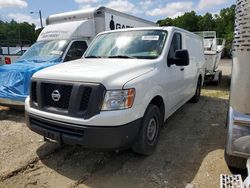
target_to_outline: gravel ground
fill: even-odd
[[[154,187],[186,187],[187,185],[198,188],[219,187],[219,178],[222,173],[231,174],[224,160],[225,128],[226,116],[229,94],[229,88],[230,60],[222,60],[220,67],[223,71],[224,77],[220,86],[205,86],[202,91],[202,96],[200,102],[196,104],[187,103],[167,120],[161,134],[157,149],[154,154],[148,157],[140,156],[129,151],[123,151],[118,153],[112,152],[101,152],[88,150],[78,146],[62,146],[57,143],[49,142],[44,142],[42,137],[32,132],[25,126],[24,119],[24,112],[14,110],[4,107],[0,107],[0,187],[8,187],[12,188],[19,187],[98,187],[108,188],[113,187],[137,187],[141,188]]]

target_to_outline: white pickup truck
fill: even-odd
[[[26,46],[25,48],[19,49],[18,49],[14,51],[9,54],[0,54],[0,65],[8,65],[14,63],[25,53],[28,48]]]
[[[167,118],[188,101],[198,102],[204,78],[204,56],[201,38],[193,33],[174,27],[150,27],[148,28],[138,28],[103,32],[96,37],[85,54],[83,59],[73,61],[66,64],[62,64],[47,68],[34,74],[32,79],[30,96],[25,101],[26,120],[29,128],[45,137],[69,144],[79,144],[89,148],[115,150],[131,148],[138,153],[146,155],[152,154],[157,144],[161,127]]]

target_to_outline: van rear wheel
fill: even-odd
[[[201,93],[201,89],[202,85],[201,78],[199,78],[197,84],[195,94],[190,100],[191,103],[198,103],[200,98]]]
[[[147,109],[142,120],[140,131],[137,139],[135,143],[132,148],[132,150],[136,153],[138,153],[144,155],[151,155],[154,151],[158,142],[160,131],[160,129],[162,125],[162,119],[161,114],[159,108],[155,105],[150,104]]]

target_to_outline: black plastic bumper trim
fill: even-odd
[[[62,143],[74,145],[81,145],[87,148],[107,150],[126,149],[132,146],[138,135],[141,122],[141,118],[127,124],[120,126],[88,126],[76,124],[67,123],[53,120],[45,118],[30,114],[25,111],[25,116],[27,125],[31,130],[41,135],[51,139],[56,140]]]

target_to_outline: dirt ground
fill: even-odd
[[[224,173],[231,174],[224,160],[225,128],[226,116],[228,104],[230,80],[229,77],[231,66],[231,60],[222,60],[221,65],[224,74],[222,82],[220,86],[205,86],[202,91],[202,96],[200,102],[196,104],[187,103],[168,119],[161,133],[157,149],[154,154],[148,157],[140,156],[129,151],[115,152],[101,152],[88,150],[78,146],[63,146],[56,143],[44,142],[42,137],[32,132],[25,126],[24,119],[24,112],[14,110],[4,107],[0,107],[0,187],[20,188],[25,187],[58,187],[62,188],[67,187],[101,187],[105,188],[130,187],[144,188],[151,187],[162,187],[179,188],[183,187],[208,188],[212,188],[219,187],[220,174]]]

